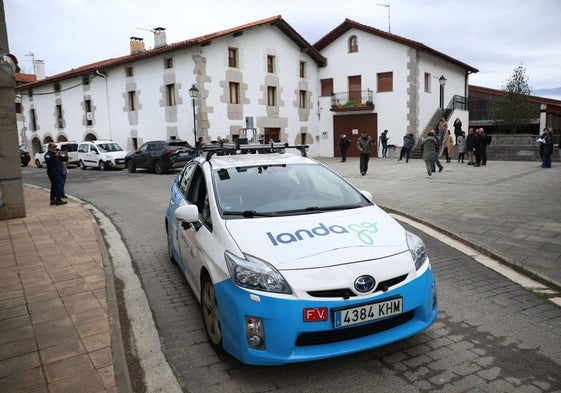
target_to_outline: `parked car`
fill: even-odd
[[[21,147],[19,148],[20,154],[20,158],[21,166],[25,167],[28,166],[29,163],[31,159],[30,154],[28,151]]]
[[[68,154],[68,158],[67,165],[78,165],[78,143],[73,141],[65,141],[56,143],[58,149]],[[35,164],[37,168],[41,168],[46,165],[44,158],[44,154],[47,152],[49,143],[42,145],[35,155],[34,160]]]
[[[44,159],[44,155],[47,151],[48,149],[48,143],[46,144],[41,145],[40,149],[35,153],[34,160],[35,164],[37,168],[44,168],[42,167],[47,165],[46,164]]]
[[[89,167],[99,168],[101,170],[106,170],[111,168],[122,169],[125,167],[125,157],[128,152],[122,149],[122,147],[116,142],[109,140],[97,140],[93,141],[87,141],[79,143],[78,152],[78,164],[81,169],[86,169]]]
[[[370,192],[360,191],[336,173],[315,160],[293,153],[291,145],[263,150],[263,145],[238,146],[238,150],[225,146],[203,148],[204,153],[185,165],[172,184],[170,199],[165,217],[169,258],[177,264],[200,303],[203,322],[210,345],[218,352],[225,351],[246,364],[273,365],[322,359],[370,349],[410,337],[426,329],[435,321],[438,310],[436,285],[428,255],[422,240],[402,226],[373,202]]]
[[[131,174],[135,172],[137,168],[146,168],[154,170],[158,174],[162,174],[167,172],[173,168],[179,168],[183,166],[195,156],[195,150],[188,142],[180,140],[174,140],[166,141],[161,140],[157,141],[150,141],[145,143],[135,151],[129,153],[125,158],[125,164]]]

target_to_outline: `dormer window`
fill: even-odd
[[[354,35],[350,37],[348,42],[349,44],[349,50],[348,48],[349,53],[358,52],[358,41],[357,36]]]

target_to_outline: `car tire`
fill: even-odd
[[[177,265],[177,262],[174,257],[173,252],[172,239],[171,232],[169,226],[170,225],[166,223],[166,229],[167,245],[169,258],[170,262]]]
[[[216,297],[214,287],[210,279],[209,275],[205,273],[202,277],[201,296],[201,307],[202,317],[207,337],[212,348],[218,353],[224,353],[219,310],[216,301]]]
[[[43,166],[41,164],[40,160],[36,159],[35,162],[36,167],[38,168],[42,168]]]
[[[129,173],[135,173],[136,171],[136,167],[132,160],[128,160],[126,163],[126,167],[127,167]]]
[[[166,173],[166,169],[162,160],[156,160],[154,163],[154,169],[157,175],[158,174],[162,174]]]
[[[87,168],[83,161],[81,160],[80,159],[78,166],[79,164],[80,169],[84,170],[87,169]]]
[[[100,160],[98,164],[98,166],[99,170],[104,171],[108,169],[108,165],[104,162]]]

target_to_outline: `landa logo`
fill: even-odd
[[[374,240],[370,235],[378,232],[377,223],[371,222],[364,222],[360,224],[350,224],[345,226],[339,225],[326,226],[325,224],[321,223],[317,226],[310,229],[297,229],[294,233],[286,232],[275,234],[267,231],[267,235],[269,239],[274,246],[312,239],[320,236],[343,235],[356,234],[359,240],[363,243],[370,246],[374,244]]]

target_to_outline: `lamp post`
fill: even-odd
[[[447,79],[442,75],[439,79],[440,89],[440,108],[442,113],[444,113],[444,87],[446,83]]]
[[[195,101],[198,96],[199,92],[199,90],[194,83],[190,89],[189,88],[189,93],[192,99],[193,120],[194,145],[196,146],[197,142],[196,118],[195,105]]]

